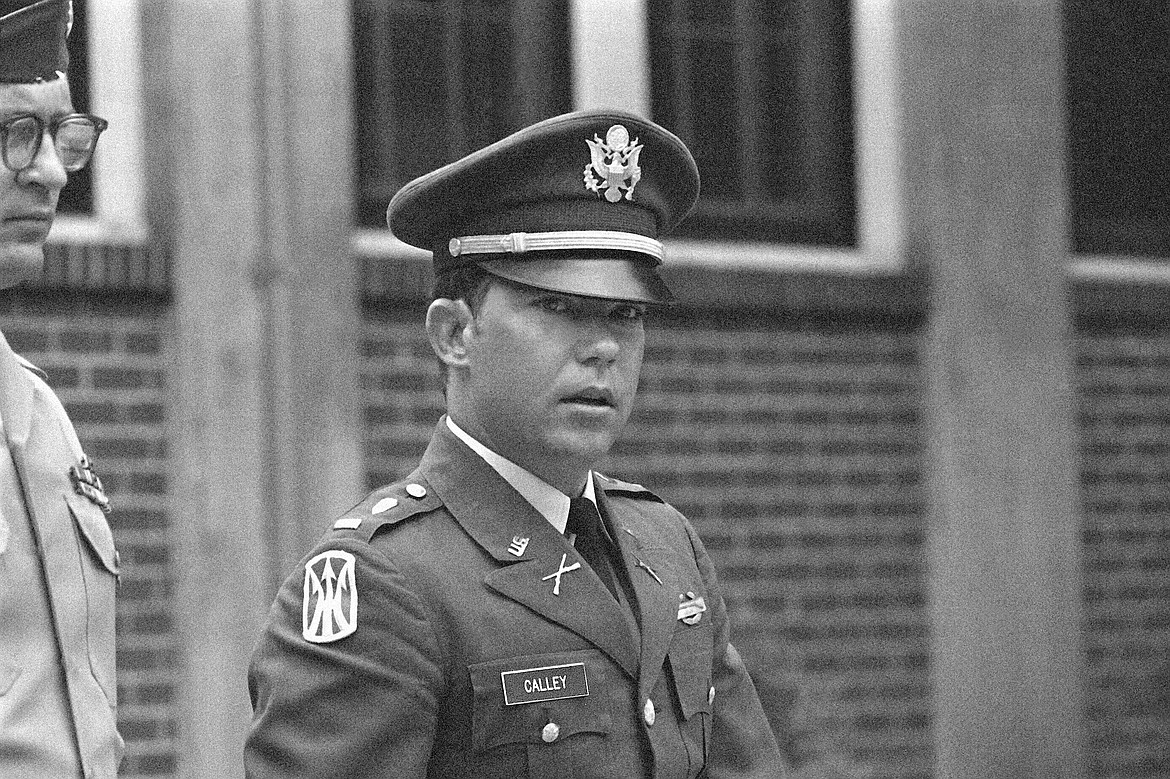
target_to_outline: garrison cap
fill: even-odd
[[[30,83],[54,80],[67,71],[69,59],[67,47],[67,39],[72,22],[72,5],[70,0],[0,0],[0,83]]]
[[[660,237],[675,227],[693,207],[699,192],[699,174],[691,153],[679,138],[653,122],[631,113],[607,110],[574,112],[541,121],[407,184],[391,200],[386,215],[390,231],[403,242],[432,252],[436,274],[473,263],[496,276],[533,287],[599,298],[656,303],[672,302],[673,296],[655,269],[664,259]]]

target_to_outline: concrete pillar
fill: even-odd
[[[164,0],[144,7],[152,231],[172,257],[174,367],[170,379],[172,485],[176,586],[183,667],[180,776],[242,776],[241,748],[251,714],[246,685],[246,663],[276,586],[332,518],[360,498],[361,468],[357,354],[359,311],[356,264],[347,251],[353,199],[349,4],[343,0]]]

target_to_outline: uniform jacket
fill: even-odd
[[[115,636],[115,591],[119,567],[113,537],[99,503],[105,500],[95,476],[84,466],[81,446],[60,402],[31,366],[15,355],[0,334],[0,414],[7,446],[0,446],[0,484],[3,488],[0,564],[0,775],[33,779],[81,776],[102,779],[114,778],[124,745],[116,729]]]
[[[639,486],[601,477],[596,482],[599,507],[618,543],[637,605],[624,611],[576,554],[572,545],[441,422],[417,470],[405,480],[375,492],[338,522],[280,589],[252,659],[249,682],[255,716],[244,754],[247,776],[256,779],[307,777],[594,778],[778,777],[783,774],[775,740],[739,655],[729,642],[727,616],[712,565],[691,525],[681,514]]]

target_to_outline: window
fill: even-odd
[[[845,0],[648,0],[652,114],[656,120],[675,131],[691,147],[699,166],[703,185],[699,206],[683,226],[683,235],[782,241],[837,246],[853,246],[855,218],[852,131],[850,12]]]
[[[74,105],[80,111],[91,111],[89,80],[89,35],[85,0],[73,0],[74,22],[68,45],[70,57],[69,82]],[[93,215],[93,184],[94,166],[91,164],[81,171],[69,175],[68,183],[61,193],[58,208],[59,213],[77,215]]]
[[[71,58],[70,79],[76,105],[106,118],[111,124],[102,136],[88,174],[73,177],[62,197],[61,207],[49,239],[56,243],[110,244],[140,246],[146,241],[144,146],[142,135],[142,90],[139,0],[104,2],[97,0],[73,0],[74,26],[70,41]]]
[[[411,179],[465,155],[535,121],[571,110],[567,0],[354,0],[358,192],[358,222],[365,227],[385,227],[385,208],[393,194]]]
[[[1067,0],[1064,7],[1067,47],[1068,146],[1073,248],[1076,253],[1170,258],[1170,115],[1170,6],[1163,0]]]
[[[703,182],[700,205],[670,240],[672,261],[727,266],[884,273],[901,267],[905,253],[903,178],[891,4],[856,0],[354,0],[359,225],[370,228],[355,235],[355,251],[370,258],[408,251],[384,233],[384,212],[389,199],[406,181],[536,120],[572,109],[609,107],[646,114],[684,138],[696,156]]]

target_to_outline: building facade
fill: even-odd
[[[1,325],[13,346],[49,373],[116,505],[110,520],[125,564],[119,606],[120,713],[128,777],[237,776],[248,707],[242,672],[274,587],[337,513],[410,467],[443,408],[436,369],[420,325],[429,287],[427,262],[376,227],[383,201],[409,177],[537,118],[574,107],[610,105],[641,111],[676,129],[697,151],[707,194],[688,233],[668,245],[668,274],[685,304],[651,323],[640,403],[609,468],[647,484],[693,518],[722,572],[737,637],[797,777],[1158,776],[1170,772],[1170,535],[1167,531],[1170,340],[1164,268],[1166,168],[1139,156],[1167,95],[1137,87],[1167,64],[1163,55],[1117,44],[1168,20],[1161,8],[1079,3],[805,3],[561,2],[131,2],[85,8],[90,109],[113,120],[88,189],[55,231],[43,281],[4,294]],[[1101,117],[1128,110],[1131,120],[1111,130]]]

